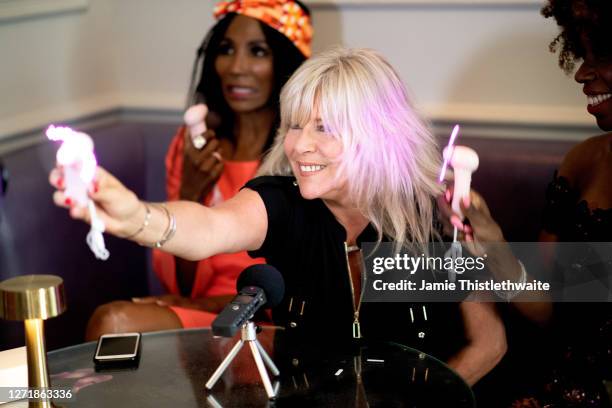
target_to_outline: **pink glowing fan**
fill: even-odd
[[[452,155],[452,149],[459,130],[459,126],[457,123],[454,127],[452,132],[447,146],[445,149],[445,154],[442,155],[444,159],[439,178],[440,184],[444,179],[449,162]]]
[[[94,254],[99,259],[105,260],[110,256],[105,246],[103,235],[105,228],[103,221],[97,215],[95,205],[88,195],[96,172],[97,162],[94,152],[94,145],[90,136],[84,133],[75,131],[67,127],[57,127],[51,124],[45,133],[51,141],[61,141],[62,143],[56,154],[57,165],[62,166],[65,183],[64,195],[71,199],[76,205],[88,208],[91,224],[91,228],[86,238],[87,243]]]
[[[65,195],[70,198],[77,204],[81,206],[87,206],[88,199],[87,192],[92,183],[97,165],[97,161],[93,149],[94,145],[90,136],[84,133],[75,131],[68,127],[56,127],[51,124],[45,133],[50,140],[63,142],[57,152],[56,158],[59,165],[63,167],[66,187],[65,191]]]

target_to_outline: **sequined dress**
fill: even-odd
[[[605,389],[604,380],[612,381],[612,303],[555,303],[555,316],[551,338],[552,361],[550,372],[544,379],[544,386],[535,396],[515,401],[512,407],[610,407],[609,397]],[[572,187],[566,178],[556,174],[553,180],[548,186],[546,192],[546,205],[543,216],[543,229],[554,234],[563,242],[612,242],[612,209],[590,209],[587,202],[580,199],[580,192]],[[593,269],[593,264],[585,266]],[[582,265],[577,265],[578,271]]]

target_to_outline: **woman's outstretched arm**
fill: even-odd
[[[185,259],[192,260],[203,259],[219,253],[229,253],[260,248],[265,238],[267,229],[267,215],[265,206],[259,194],[249,189],[242,190],[233,198],[213,208],[209,208],[193,202],[179,201],[165,203],[166,210],[161,204],[143,202],[110,173],[98,167],[94,184],[94,191],[90,192],[90,197],[95,204],[98,215],[104,223],[107,232],[119,237],[129,239],[144,245],[152,246],[170,236],[160,249]],[[88,208],[76,206],[65,196],[63,173],[59,167],[50,172],[49,181],[57,190],[52,197],[56,205],[70,209],[70,216],[90,223]],[[173,217],[176,221],[175,234],[169,234]]]

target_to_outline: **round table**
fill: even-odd
[[[73,388],[74,398],[68,401],[57,401],[58,405],[65,407],[167,407],[285,407],[392,407],[431,408],[474,407],[474,398],[471,390],[454,371],[438,360],[417,350],[393,343],[363,346],[355,350],[331,354],[306,364],[290,359],[284,360],[273,352],[274,345],[282,344],[284,330],[266,326],[257,337],[282,372],[277,379],[279,393],[275,401],[268,400],[249,347],[244,347],[211,391],[205,390],[205,383],[238,339],[239,335],[233,339],[213,337],[210,329],[175,330],[143,334],[140,365],[135,369],[95,372],[92,360],[96,344],[92,342],[65,348],[47,353],[53,388]]]

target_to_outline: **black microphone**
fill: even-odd
[[[258,264],[247,267],[240,275],[237,281],[237,288],[238,294],[219,314],[212,324],[213,335],[225,337],[233,337],[240,327],[246,322],[252,318],[256,311],[262,308],[272,308],[278,305],[282,300],[284,296],[285,287],[283,278],[279,271],[271,265],[265,264]]]

